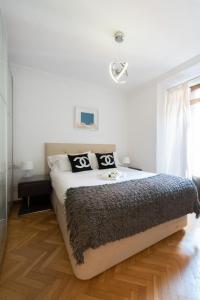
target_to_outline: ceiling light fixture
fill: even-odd
[[[127,69],[128,67],[128,63],[126,62],[122,62],[118,60],[119,61],[111,62],[109,66],[109,71],[110,75],[114,82],[119,83],[117,84],[122,84],[127,82],[128,77],[128,73]],[[114,37],[115,41],[120,44],[121,43],[124,41],[124,33],[120,31],[116,31],[118,32],[115,32]]]

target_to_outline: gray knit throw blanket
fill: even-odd
[[[65,204],[68,229],[70,232],[70,241],[73,251],[74,256],[78,264],[84,263],[84,251],[90,248],[94,249],[109,242],[115,241],[135,234],[170,220],[178,218],[187,214],[195,212],[197,217],[200,215],[200,205],[195,184],[191,180],[168,175],[160,174],[152,177],[111,184],[73,188],[67,189]]]

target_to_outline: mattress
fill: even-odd
[[[54,189],[56,194],[59,201],[64,204],[64,200],[66,196],[65,196],[67,189],[72,188],[84,186],[91,186],[107,184],[112,184],[116,182],[120,182],[135,179],[146,178],[157,174],[153,173],[140,171],[124,167],[118,167],[118,171],[120,172],[120,177],[116,180],[107,180],[102,178],[102,175],[114,169],[100,170],[93,170],[75,173],[70,172],[72,171],[61,172],[55,171],[50,173],[52,184],[53,189]]]
[[[113,242],[108,243],[95,249],[89,249],[84,252],[84,264],[78,265],[77,264],[72,253],[72,249],[69,240],[69,233],[67,229],[67,223],[64,205],[65,197],[67,189],[73,187],[88,186],[114,183],[113,180],[109,180],[102,179],[102,174],[110,170],[94,170],[90,171],[86,171],[78,173],[66,172],[51,172],[51,176],[53,191],[52,199],[53,205],[63,236],[72,266],[75,275],[80,279],[88,279],[93,277],[127,258],[153,244],[184,227],[186,224],[186,216],[159,225],[149,229],[144,232]],[[120,171],[121,175],[117,182],[154,176],[155,174],[135,170],[123,167],[119,167],[118,170]]]

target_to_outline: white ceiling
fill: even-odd
[[[107,86],[115,86],[108,74],[108,65],[118,54],[118,48],[112,37],[113,32],[120,29],[126,33],[126,40],[120,47],[120,56],[129,62],[129,80],[127,84],[120,88],[128,90],[155,78],[200,53],[200,0],[70,0],[3,0],[3,11],[6,16],[9,46],[9,54],[12,62],[25,65],[61,75],[68,76],[83,80],[90,81]]]

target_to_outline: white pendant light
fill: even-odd
[[[127,82],[128,77],[128,73],[127,68],[128,68],[128,64],[127,62],[117,61],[113,61],[115,62],[111,62],[109,66],[109,71],[110,75],[114,82],[119,83],[117,84],[122,84]],[[117,43],[122,43],[124,40],[124,33],[120,31],[118,31],[114,34],[114,38]]]

